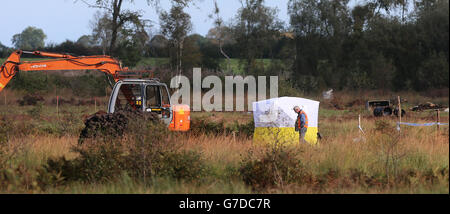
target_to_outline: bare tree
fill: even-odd
[[[110,20],[106,14],[99,11],[94,15],[93,19],[90,24],[92,30],[92,34],[93,38],[97,45],[99,45],[102,49],[103,54],[106,55],[107,51],[109,50],[109,46],[111,43],[111,29],[110,24],[111,26]]]
[[[283,27],[283,23],[277,18],[277,9],[273,8],[267,7],[264,0],[240,0],[242,6],[239,10],[236,16],[236,22],[237,22],[233,28],[233,33],[240,50],[241,59],[245,62],[245,69],[246,73],[253,73],[258,72],[256,60],[263,58],[264,49],[271,49],[271,45],[275,43],[275,38],[277,38],[280,31]]]
[[[182,64],[182,60],[183,44],[186,37],[188,33],[192,30],[192,26],[191,19],[190,15],[183,11],[186,6],[187,8],[188,1],[176,0],[173,3],[169,13],[165,11],[161,11],[160,18],[161,32],[169,41],[174,48],[176,53],[175,57],[171,57],[173,62],[175,62],[171,64],[176,64],[176,70],[181,74]]]
[[[215,27],[217,30],[216,34],[216,38],[218,42],[219,48],[220,53],[227,59],[227,73],[230,73],[230,57],[224,52],[223,47],[223,38],[224,30],[222,26],[223,22],[223,20],[220,16],[220,10],[219,8],[216,0],[214,0],[214,13],[210,15],[210,18],[214,18],[214,22]]]
[[[92,2],[88,0],[80,0],[85,4],[93,8],[97,8],[104,11],[109,19],[109,23],[108,23],[103,27],[107,27],[110,31],[110,38],[109,42],[108,53],[112,55],[114,54],[117,43],[119,31],[122,29],[127,28],[127,25],[131,23],[137,26],[145,25],[145,22],[142,18],[142,10],[133,11],[128,9],[123,9],[123,3],[127,1],[133,3],[133,0],[96,0]],[[158,4],[159,0],[147,0],[147,4],[151,4],[155,5]],[[75,0],[76,3],[79,0]]]

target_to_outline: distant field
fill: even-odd
[[[230,59],[230,70],[231,70],[233,74],[243,74],[244,70],[244,69],[243,65],[239,65],[240,59],[232,58],[234,59]],[[271,60],[271,59],[256,59],[257,63],[262,63],[266,69],[270,64]],[[220,65],[221,70],[223,71],[227,71],[227,68],[228,64],[227,59],[222,59]]]
[[[169,58],[145,58],[143,59],[137,63],[136,67],[145,66],[156,67],[166,65],[169,63]]]

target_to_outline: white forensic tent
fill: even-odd
[[[304,139],[311,144],[317,143],[318,123],[319,102],[313,100],[295,97],[280,97],[261,101],[253,102],[253,113],[255,125],[254,141],[259,142],[265,142],[272,143],[276,141],[287,144],[298,143],[299,141],[299,132],[295,132],[295,122],[297,119],[297,113],[292,109],[296,106],[304,106],[304,110],[308,118],[308,128]]]

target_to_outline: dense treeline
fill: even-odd
[[[246,75],[279,75],[284,82],[295,88],[308,92],[322,90],[327,88],[356,90],[365,89],[398,90],[411,90],[422,91],[434,88],[449,88],[449,0],[424,0],[420,1],[394,0],[369,0],[355,5],[347,0],[289,0],[288,7],[289,23],[283,23],[277,17],[278,10],[265,6],[264,0],[246,0],[232,21],[223,24],[217,7],[215,24],[206,36],[195,34],[187,35],[190,29],[175,29],[176,23],[190,23],[190,16],[184,13],[183,9],[187,4],[176,4],[170,13],[165,14],[163,22],[173,27],[172,31],[151,36],[141,36],[145,30],[119,30],[117,46],[113,55],[121,60],[127,66],[135,66],[143,57],[170,58],[167,68],[173,70],[177,68],[186,71],[198,66],[215,72],[220,70],[220,64],[227,60],[224,56],[240,59],[240,65]],[[45,51],[71,53],[77,55],[109,54],[104,44],[109,42],[95,36],[105,31],[100,24],[94,30],[93,35],[82,36],[78,41],[66,41],[60,44],[51,44],[41,48]],[[6,57],[11,50],[0,43],[0,57]],[[109,17],[97,15],[98,24]],[[177,30],[183,31],[186,35],[176,35]]]
[[[323,1],[312,3],[316,1],[290,1],[291,24],[294,28],[295,35],[296,57],[292,77],[296,83],[302,83],[302,79],[309,76],[311,89],[316,86],[339,88],[364,89],[370,88],[385,89],[407,89],[424,90],[431,87],[436,88],[448,87],[449,72],[448,67],[449,53],[448,49],[449,33],[449,8],[448,1],[435,0],[417,2],[414,10],[409,14],[401,16],[389,16],[376,12],[380,6],[368,3],[364,5],[358,5],[351,9],[345,6],[347,1]],[[309,6],[301,5],[306,2],[310,2]],[[386,8],[387,13],[393,8]]]

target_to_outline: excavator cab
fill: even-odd
[[[110,100],[108,108],[108,113],[114,113],[115,111],[128,109],[133,110],[140,110],[144,112],[152,112],[158,114],[159,118],[165,123],[169,125],[173,117],[172,110],[172,106],[170,102],[170,95],[165,84],[153,79],[148,80],[144,79],[125,79],[123,80],[119,80],[115,85],[111,94]]]

